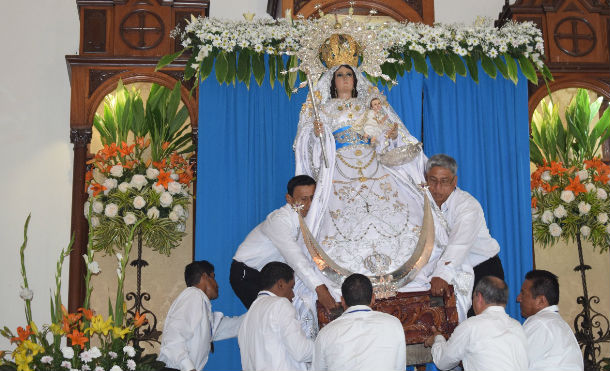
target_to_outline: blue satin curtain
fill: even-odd
[[[245,311],[229,285],[229,269],[232,256],[249,231],[264,219],[268,213],[285,203],[286,183],[294,174],[294,157],[292,146],[297,127],[299,113],[308,89],[303,89],[289,99],[279,83],[272,90],[267,77],[260,88],[252,78],[249,90],[244,84],[220,85],[211,77],[201,83],[200,93],[195,260],[205,259],[214,264],[221,296],[212,303],[214,310],[229,315],[239,315]],[[461,161],[459,185],[479,198],[486,213],[492,234],[500,241],[507,276],[514,272],[517,281],[531,265],[531,237],[527,244],[521,235],[530,236],[529,203],[529,188],[518,187],[516,182],[529,181],[529,169],[519,167],[529,160],[527,146],[527,95],[524,82],[516,87],[500,79],[474,85],[467,79],[460,79],[456,85],[447,78],[428,77],[412,72],[399,78],[399,85],[386,92],[389,101],[412,134],[419,138],[424,137],[426,153],[447,152]],[[241,370],[239,350],[236,339],[215,342],[215,353],[211,354],[204,370]],[[498,116],[493,125],[489,124],[490,115],[472,102],[476,101],[490,111],[497,102],[486,101],[492,96],[503,104],[495,112]],[[475,142],[461,142],[475,139],[469,132],[474,130],[483,133]],[[470,158],[476,158],[480,167],[471,166]],[[508,131],[515,138],[513,143],[506,138]],[[471,89],[471,95],[463,95],[462,89]],[[458,119],[450,114],[463,111]],[[517,142],[527,147],[512,148]],[[473,172],[478,178],[467,181]],[[495,214],[489,214],[488,208],[494,208]],[[428,91],[436,91],[437,95],[428,95]],[[451,129],[445,129],[444,123],[450,124]],[[481,86],[489,86],[489,90],[483,90]],[[486,147],[491,140],[493,148]],[[422,106],[422,91],[425,98]]]

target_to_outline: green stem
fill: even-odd
[[[92,287],[90,283],[91,276],[91,272],[89,268],[89,264],[93,261],[94,256],[93,245],[93,230],[91,222],[91,217],[93,209],[93,205],[94,199],[91,199],[89,207],[88,218],[87,216],[88,224],[88,235],[87,256],[85,282],[86,293],[85,298],[83,304],[83,309],[89,309],[90,301],[90,296],[92,291]]]
[[[21,273],[23,280],[23,289],[29,289],[28,281],[27,278],[27,274],[25,266],[25,258],[24,254],[27,243],[28,237],[27,239],[27,234],[29,223],[32,214],[29,214],[26,220],[24,228],[24,240],[20,248],[20,253]],[[27,324],[29,324],[32,322],[31,303],[30,299],[25,299],[25,313]]]
[[[129,254],[133,245],[133,239],[135,231],[144,220],[145,219],[141,219],[131,227],[128,241],[125,245],[122,258],[120,262],[121,266],[120,272],[118,276],[117,294],[116,298],[115,307],[115,316],[114,320],[115,326],[119,327],[123,325],[123,301],[124,303],[123,294],[123,290],[125,274],[125,269],[127,265],[129,258]]]

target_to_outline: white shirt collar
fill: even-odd
[[[357,312],[372,311],[372,310],[369,306],[365,305],[356,305],[348,307],[344,314],[348,314],[350,313]]]

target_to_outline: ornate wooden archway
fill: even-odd
[[[138,82],[155,83],[172,88],[177,81],[182,80],[186,59],[178,60],[162,71],[154,72],[155,67],[160,57],[181,49],[179,42],[168,37],[171,30],[182,24],[193,15],[208,16],[209,0],[77,0],[80,20],[80,36],[79,55],[66,55],[71,87],[70,140],[74,146],[71,222],[71,231],[75,239],[70,257],[68,306],[71,313],[81,306],[84,296],[84,278],[85,268],[81,256],[86,253],[88,232],[87,222],[83,214],[83,206],[87,196],[84,191],[87,155],[92,133],[92,123],[95,112],[105,96],[116,88],[118,80],[122,79],[126,84]],[[198,103],[197,92],[189,96],[189,84],[183,82],[182,99],[189,111],[194,143],[197,144]]]

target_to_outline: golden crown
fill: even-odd
[[[346,64],[353,66],[358,66],[359,59],[361,52],[360,46],[349,34],[332,34],[320,47],[319,51],[320,59],[323,61],[327,68],[330,68],[341,65]]]

